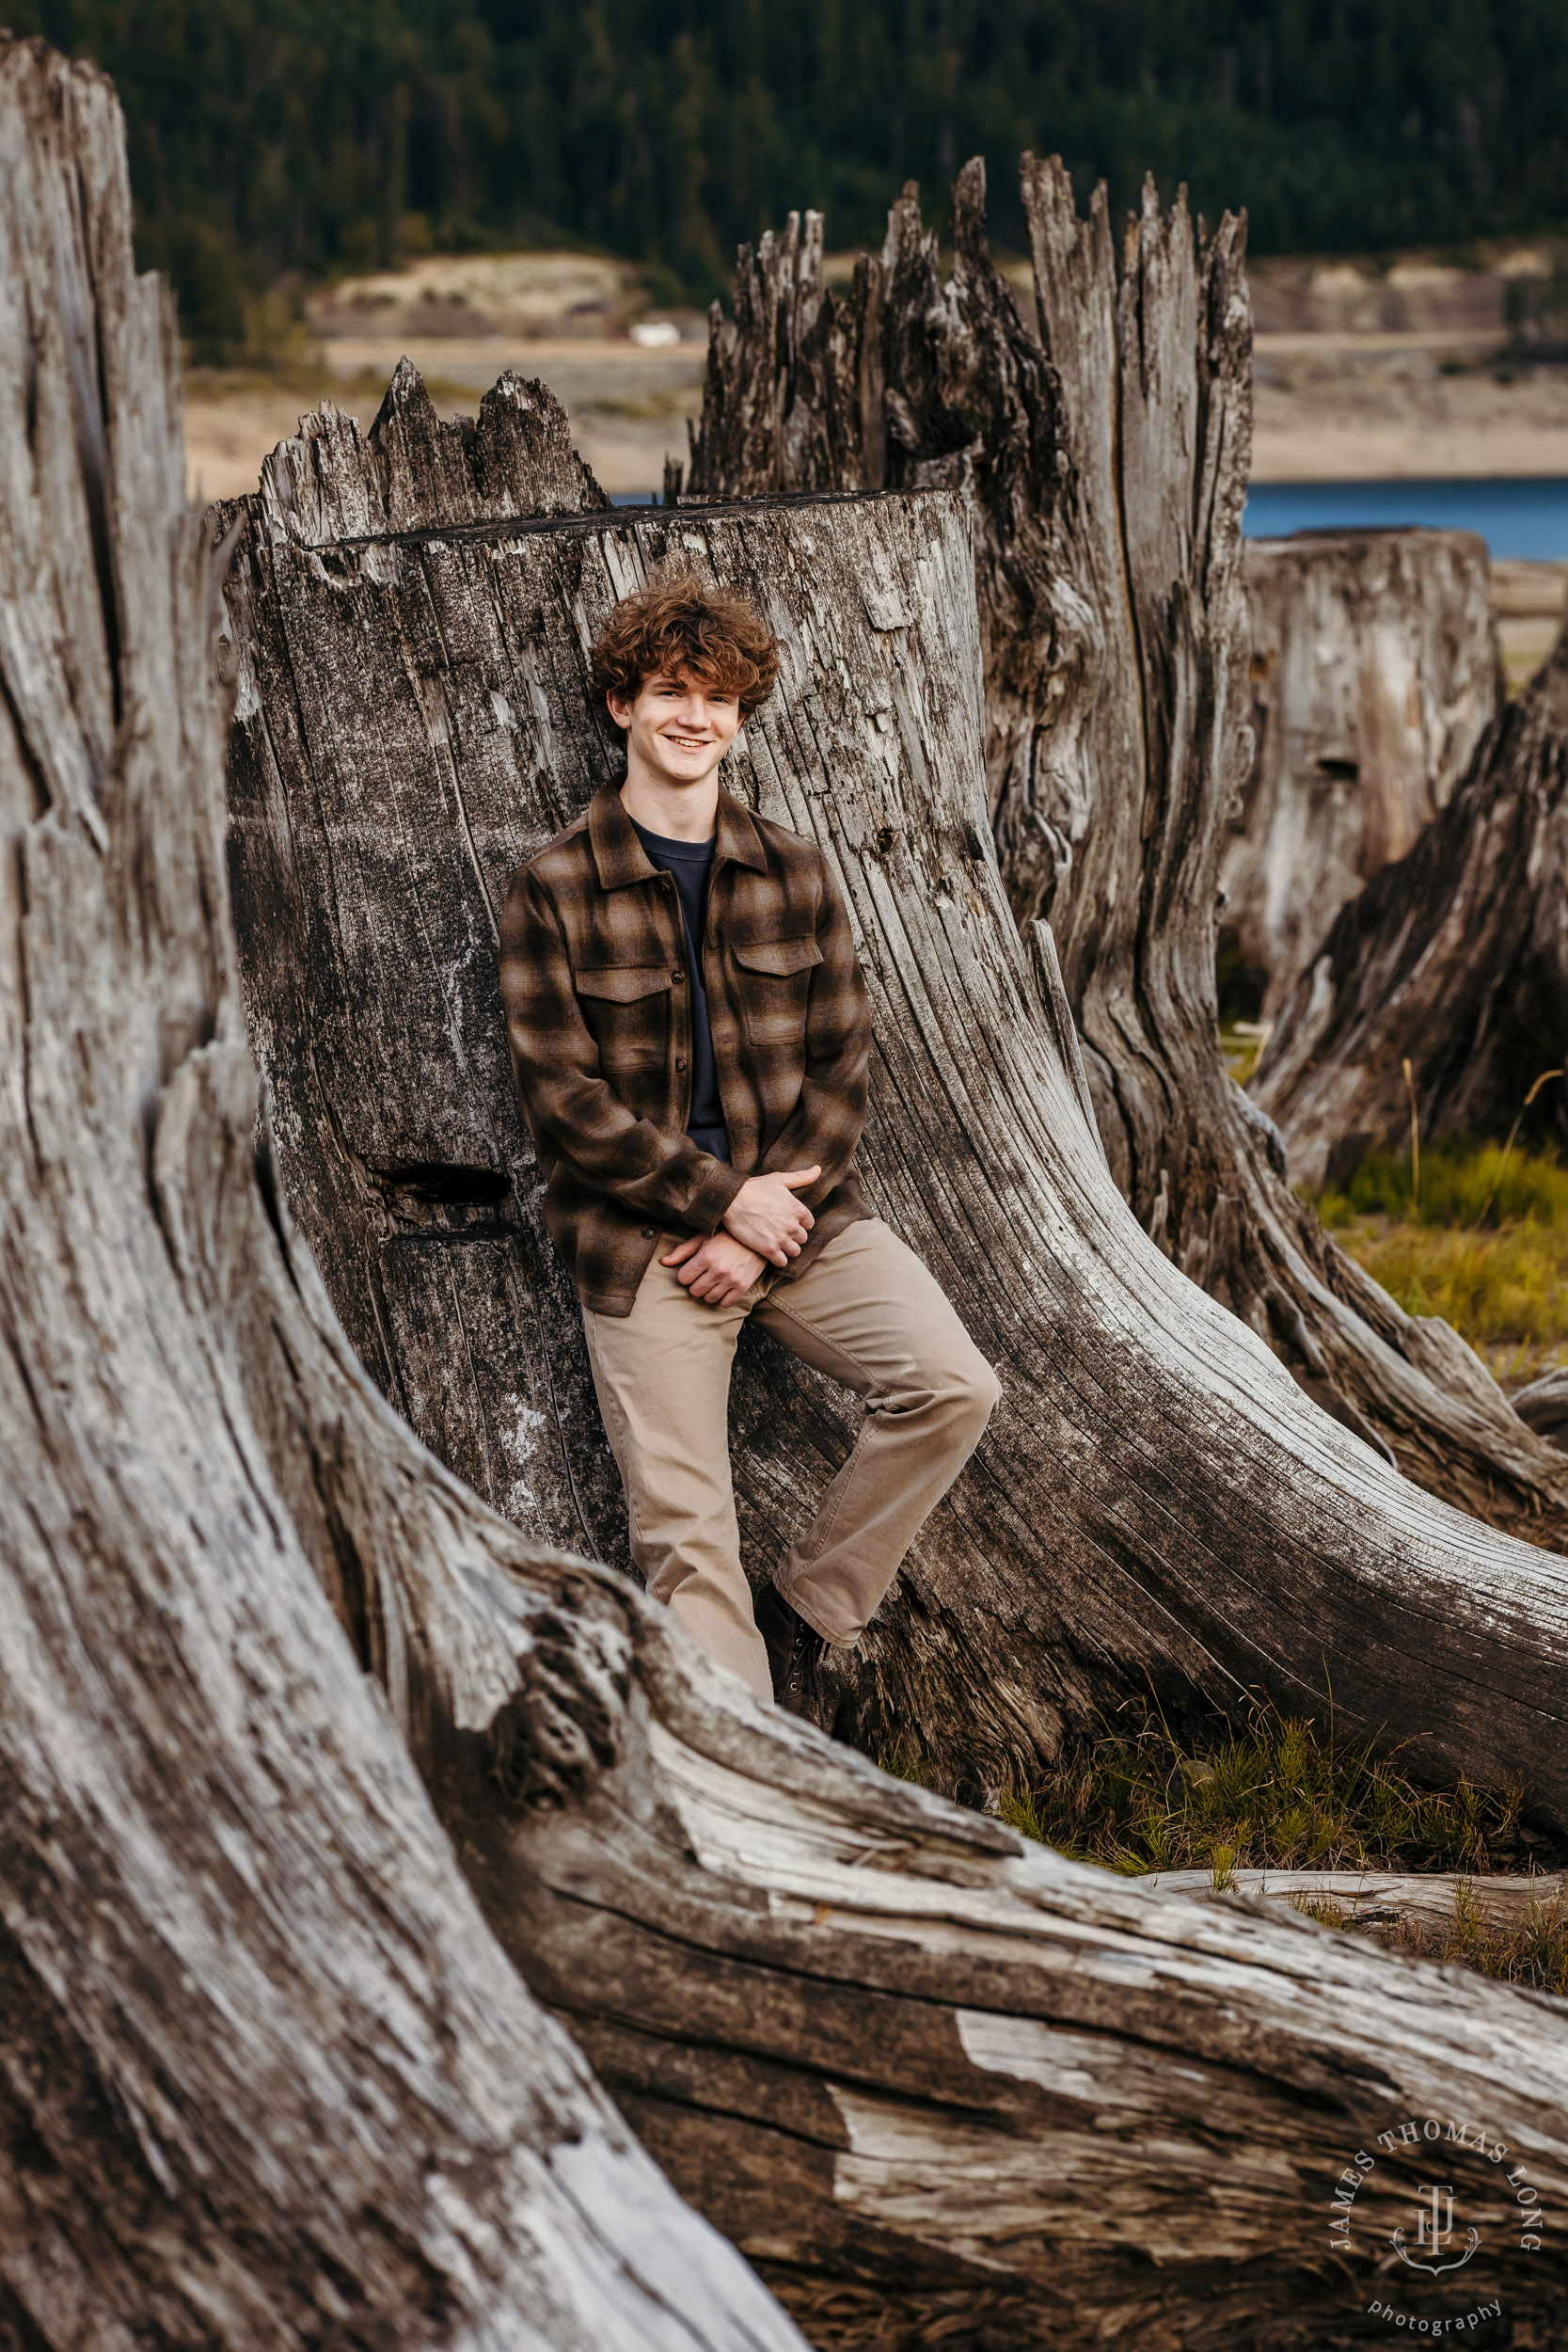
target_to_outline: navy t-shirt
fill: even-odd
[[[719,1088],[703,974],[702,948],[717,836],[702,843],[673,840],[652,834],[634,819],[628,819],[653,866],[673,876],[677,889],[687,940],[691,979],[691,1094],[687,1131],[704,1151],[728,1163],[730,1153]]]

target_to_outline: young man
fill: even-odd
[[[626,779],[599,788],[582,816],[517,870],[503,912],[501,981],[514,1069],[546,1182],[545,1222],[578,1286],[596,1391],[628,1501],[632,1553],[652,1597],[669,1605],[699,1644],[760,1694],[819,1720],[821,1645],[855,1644],[917,1532],[974,1449],[999,1393],[995,1378],[927,1268],[867,1207],[853,1164],[865,1109],[872,1025],[845,910],[819,850],[788,829],[753,816],[719,783],[721,758],[777,678],[778,650],[756,613],[739,598],[688,579],[648,588],[616,606],[594,652],[594,686],[626,737]],[[739,1555],[727,1436],[727,1402],[736,1339],[747,1316],[866,1401],[855,1448],[754,1609]]]

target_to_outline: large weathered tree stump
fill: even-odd
[[[1514,703],[1504,708],[1479,746],[1461,787],[1411,850],[1343,911],[1284,1008],[1252,1084],[1255,1094],[1287,1133],[1293,1166],[1307,1184],[1323,1184],[1334,1154],[1342,1168],[1371,1144],[1396,1148],[1408,1139],[1411,1106],[1403,1065],[1410,1063],[1421,1136],[1507,1134],[1522,1112],[1532,1139],[1568,1136],[1568,1087],[1558,1077],[1529,1098],[1542,1075],[1568,1065],[1568,639]]]
[[[1474,534],[1444,530],[1302,532],[1287,540],[1248,542],[1245,573],[1251,625],[1253,766],[1227,831],[1221,878],[1220,951],[1256,1018],[1272,1024],[1340,911],[1382,866],[1403,856],[1458,784],[1497,705],[1499,667],[1486,544]]]
[[[1558,1719],[1560,1566],[1427,1502],[1308,1402],[1243,1324],[1219,1311],[1140,1232],[1104,1167],[1044,930],[1032,966],[1014,926],[986,822],[976,611],[966,503],[954,491],[455,526],[443,517],[317,546],[276,486],[297,476],[340,484],[381,462],[350,423],[328,417],[276,456],[247,514],[229,581],[240,698],[230,772],[234,893],[249,1004],[289,1193],[356,1346],[431,1446],[537,1540],[622,1558],[623,1509],[600,1436],[574,1305],[536,1221],[533,1155],[512,1099],[495,993],[495,920],[511,869],[619,770],[620,738],[586,691],[586,643],[618,594],[673,558],[750,595],[779,635],[785,665],[776,701],[749,723],[734,782],[752,803],[819,841],[845,891],[876,1009],[878,1046],[863,1168],[879,1209],[940,1274],[1007,1392],[978,1458],[920,1538],[897,1593],[846,1676],[843,1726],[871,1751],[912,1741],[946,1785],[990,1789],[1036,1770],[1060,1731],[1151,1679],[1169,1704],[1228,1705],[1259,1687],[1289,1710],[1335,1704],[1343,1719],[1402,1740],[1427,1771],[1528,1780],[1554,1805],[1568,1794],[1540,1709]],[[768,1573],[841,1457],[853,1424],[845,1400],[759,1341],[745,1349],[734,1412],[741,1527],[753,1571]],[[449,435],[408,370],[388,394],[387,419],[405,445]]]
[[[1100,2332],[1162,2346],[1356,2342],[1387,2229],[1409,2221],[1427,2156],[1402,2136],[1411,2116],[1450,2116],[1466,2136],[1459,2199],[1486,2234],[1466,2295],[1503,2300],[1499,2343],[1539,2341],[1558,2281],[1519,2241],[1514,2185],[1473,2153],[1479,2132],[1549,2206],[1568,2188],[1568,2057],[1555,2008],[1247,1911],[1148,1896],[875,1772],[715,1675],[614,1571],[540,1550],[427,1454],[357,1366],[290,1215],[239,1027],[226,886],[211,552],[182,500],[171,322],[152,283],[133,277],[121,130],[105,84],[32,46],[0,45],[0,298],[25,330],[0,338],[0,397],[17,427],[0,490],[0,1592],[6,1647],[0,1737],[0,2341],[36,2352],[342,2347],[782,2352],[800,2339],[730,2250],[672,2195],[497,1948],[455,1867],[460,1856],[499,1941],[578,2028],[650,2148],[802,2312],[818,2344],[1076,2344]],[[427,579],[439,549],[428,537],[294,552],[306,575],[347,590],[403,562]],[[1059,1128],[1074,1104],[1010,940],[996,979]],[[924,688],[850,607],[837,644],[907,686],[879,743],[918,748]],[[995,874],[933,905],[921,945],[999,929]],[[911,581],[952,543],[902,508]],[[1358,2147],[1373,2156],[1343,2232],[1323,2227]],[[403,675],[420,695],[445,675],[428,637]],[[584,568],[639,542],[590,521]],[[895,859],[882,905],[920,913]],[[517,457],[506,493],[531,496],[532,461]],[[456,1843],[433,1820],[412,1755]]]
[[[1568,1496],[1560,1457],[1518,1420],[1474,1354],[1438,1320],[1407,1317],[1333,1242],[1293,1192],[1279,1135],[1230,1081],[1218,1048],[1214,921],[1226,822],[1250,762],[1248,640],[1240,522],[1250,448],[1250,319],[1240,223],[1227,216],[1199,249],[1182,202],[1163,214],[1150,186],[1117,256],[1101,189],[1082,220],[1059,161],[1022,165],[1039,334],[1029,332],[987,250],[983,167],[967,165],[954,190],[954,268],[944,284],[912,190],[894,207],[882,255],[863,258],[847,296],[822,288],[819,221],[741,251],[734,321],[715,317],[703,419],[693,437],[692,488],[705,497],[947,484],[962,487],[974,517],[984,667],[989,799],[1004,877],[1019,921],[1050,916],[1100,1131],[1118,1186],[1161,1250],[1251,1327],[1312,1397],[1432,1492],[1541,1543],[1568,1543]]]

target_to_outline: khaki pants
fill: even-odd
[[[733,1359],[740,1327],[750,1315],[791,1352],[863,1396],[867,1409],[854,1447],[775,1579],[796,1611],[831,1644],[852,1645],[867,1625],[914,1536],[974,1448],[1000,1393],[997,1380],[928,1270],[879,1219],[853,1222],[798,1278],[774,1285],[767,1275],[733,1308],[717,1310],[693,1299],[659,1259],[678,1237],[662,1240],[626,1319],[585,1311],[587,1342],[601,1409],[627,1498],[633,1557],[653,1597],[669,1605],[698,1644],[762,1697],[771,1697],[768,1666],[741,1564],[728,1447],[727,1407]]]

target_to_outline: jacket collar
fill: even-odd
[[[593,796],[588,807],[588,831],[600,886],[607,890],[655,878],[657,871],[647,857],[623,804],[619,783],[603,785]],[[730,860],[759,871],[767,871],[766,853],[752,817],[743,804],[721,786],[717,819],[717,858]]]

